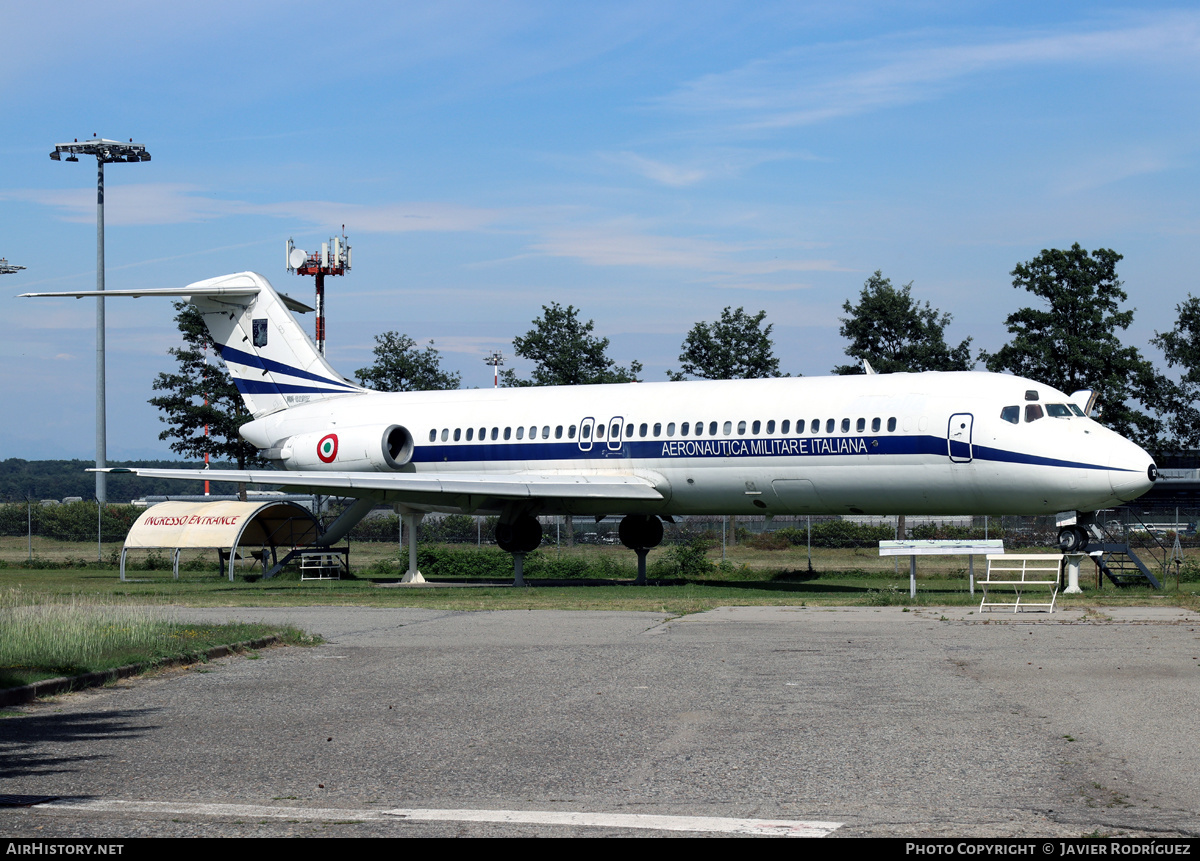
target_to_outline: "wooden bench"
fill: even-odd
[[[1053,612],[1059,585],[1061,563],[1063,558],[1061,554],[989,554],[986,576],[978,582],[983,594],[979,612],[992,607],[1012,607],[1014,613],[1027,608],[1038,608]],[[988,601],[989,591],[995,587],[1012,588],[1014,601]],[[1024,600],[1024,593],[1028,590],[1042,591],[1049,590],[1049,602],[1033,602]]]

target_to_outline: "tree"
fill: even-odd
[[[1164,380],[1134,347],[1123,346],[1117,334],[1130,326],[1135,311],[1120,309],[1127,298],[1115,268],[1123,256],[1107,248],[1089,252],[1076,243],[1069,250],[1047,249],[1029,262],[1018,264],[1011,273],[1014,287],[1030,292],[1044,303],[1044,308],[1023,308],[1006,317],[1006,326],[1013,339],[993,355],[983,351],[978,355],[990,371],[1011,373],[1047,384],[1069,394],[1082,389],[1097,389],[1102,397],[1104,423],[1122,435],[1150,444],[1162,427],[1156,419],[1128,405],[1131,398],[1146,404],[1160,397]]]
[[[532,321],[534,326],[524,337],[518,336],[513,341],[516,356],[535,362],[531,379],[519,379],[513,370],[505,370],[502,377],[505,386],[535,386],[635,382],[643,367],[634,359],[628,368],[619,367],[606,355],[610,339],[594,337],[591,333],[594,327],[593,321],[581,322],[578,317],[579,311],[572,304],[564,308],[556,302],[543,307],[543,316]]]
[[[183,338],[183,346],[172,348],[167,352],[178,362],[176,373],[159,373],[152,388],[165,393],[149,399],[149,403],[164,412],[159,418],[169,426],[159,434],[160,439],[169,440],[172,451],[191,458],[201,459],[207,453],[220,460],[235,462],[238,469],[264,465],[257,449],[240,436],[239,428],[251,419],[242,397],[226,371],[199,311],[192,305],[176,303],[177,315],[175,319]],[[214,362],[207,361],[208,352],[214,356]]]
[[[773,353],[773,343],[770,337],[772,325],[761,326],[767,312],[761,311],[755,315],[748,315],[741,306],[733,312],[728,306],[722,311],[720,321],[710,324],[700,321],[690,330],[683,343],[679,360],[682,364],[681,373],[666,372],[672,380],[684,380],[688,376],[717,380],[780,377],[779,362]]]
[[[1179,449],[1200,446],[1200,412],[1196,405],[1200,397],[1200,299],[1189,295],[1185,302],[1176,306],[1178,316],[1174,328],[1165,333],[1155,333],[1152,343],[1161,349],[1169,366],[1183,368],[1183,373],[1178,383],[1169,382],[1161,387],[1163,391],[1160,413],[1164,416],[1166,428],[1172,438],[1168,447]]]
[[[866,359],[877,373],[971,370],[974,364],[970,357],[970,337],[952,349],[945,341],[944,331],[952,320],[951,315],[932,308],[928,301],[922,304],[911,297],[912,281],[898,290],[878,270],[865,282],[857,306],[845,301],[842,308],[850,317],[841,318],[840,334],[851,342],[844,354],[859,361],[855,364],[834,367],[833,374],[863,374],[862,360]]]
[[[442,371],[440,353],[434,348],[432,339],[421,351],[417,349],[415,340],[404,334],[389,331],[375,337],[376,344],[374,348],[375,361],[373,365],[356,371],[355,376],[362,385],[380,391],[422,391],[456,389],[460,387],[461,377],[459,373]]]

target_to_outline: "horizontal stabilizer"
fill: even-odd
[[[223,297],[254,296],[260,292],[260,287],[253,285],[212,285],[177,288],[115,289],[28,293],[20,294],[19,298],[32,298],[61,297],[70,298],[101,297],[107,298],[118,297],[179,297],[189,302],[192,297]],[[279,298],[290,310],[303,313],[315,310],[304,303],[280,293]]]

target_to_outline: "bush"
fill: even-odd
[[[706,538],[697,536],[685,543],[674,545],[650,567],[648,573],[657,578],[688,577],[699,578],[710,576],[716,571],[716,567],[707,557],[709,542]]]

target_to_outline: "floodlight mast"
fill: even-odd
[[[19,271],[25,269],[26,267],[18,265],[9,264],[6,258],[0,257],[0,274],[14,274]]]
[[[498,367],[504,364],[503,354],[501,350],[496,350],[484,359],[485,363],[492,366],[494,371],[494,388],[498,388]]]
[[[57,144],[54,151],[49,154],[52,160],[60,161],[65,152],[67,162],[79,162],[79,155],[95,155],[97,162],[97,291],[105,290],[104,231],[104,164],[109,163],[137,163],[150,161],[151,157],[142,144],[94,138],[88,141]],[[96,340],[96,469],[100,470],[106,468],[105,326],[104,297],[97,297]],[[96,499],[103,505],[106,501],[106,473],[96,471]]]

